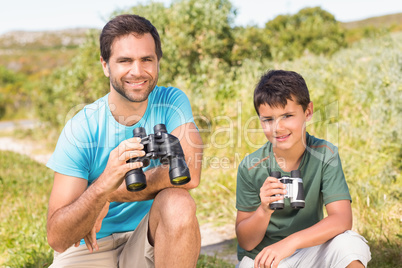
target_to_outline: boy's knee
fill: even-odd
[[[368,249],[368,247],[366,239],[358,234],[354,232],[349,230],[333,238],[330,242],[331,245],[333,249],[349,252],[351,252]]]
[[[368,262],[371,258],[371,255],[369,247],[365,238],[356,233],[352,231],[346,231],[329,241],[328,246],[328,250],[331,251],[334,257],[338,262],[342,262],[342,265],[338,266],[340,267],[345,264],[344,268],[353,261],[358,260],[366,267]]]

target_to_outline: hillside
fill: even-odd
[[[347,23],[342,23],[345,28],[348,29],[353,29],[367,27],[396,27],[399,31],[402,30],[402,13],[394,13],[396,14],[392,14],[381,16],[369,18],[362,20],[349,22]]]
[[[29,31],[13,31],[0,35],[0,55],[12,53],[13,52],[9,50],[22,49],[26,50],[31,49],[36,49],[41,50],[55,48],[73,48],[78,46],[84,42],[86,36],[90,30],[100,31],[100,29],[77,28],[73,29],[68,29],[53,31],[37,31],[33,32]],[[402,13],[398,13],[369,18],[363,20],[341,23],[347,29],[352,29],[371,26],[374,27],[382,27],[397,26],[402,27]]]
[[[80,45],[86,40],[86,36],[91,32],[98,32],[100,29],[76,28],[74,29],[68,29],[53,31],[16,31],[10,32],[0,35],[0,66],[3,66],[13,71],[29,74],[39,73],[43,72],[46,73],[55,68],[66,65],[74,55],[75,56]],[[363,29],[369,27],[379,28],[390,27],[392,31],[402,31],[402,13],[399,13],[369,18],[364,20],[342,23],[345,28],[349,30]],[[354,36],[351,38],[347,38],[351,41],[355,41],[361,38]]]
[[[75,47],[83,43],[85,39],[87,32],[91,29],[81,28],[74,29],[70,29],[54,31],[14,31],[6,33],[0,36],[0,53],[5,53],[4,50],[11,49],[45,49],[65,47]]]
[[[84,43],[87,35],[91,29],[86,29],[79,28],[75,29],[70,29],[54,31],[38,31],[34,32],[26,31],[15,31],[6,33],[0,36],[0,66],[3,66],[10,70],[27,74],[37,74],[42,72],[46,73],[51,71],[52,69],[66,65],[71,58],[75,56],[80,45]]]

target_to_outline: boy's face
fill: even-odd
[[[266,104],[261,105],[259,108],[259,116],[262,128],[266,137],[273,145],[276,152],[291,152],[297,149],[302,150],[305,146],[305,132],[306,122],[311,119],[313,112],[313,103],[310,102],[305,112],[300,104],[294,101],[288,99],[286,106],[283,108],[279,106],[277,107],[272,107]]]

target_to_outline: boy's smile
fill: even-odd
[[[285,107],[278,106],[276,107],[272,107],[266,104],[259,105],[259,115],[262,128],[267,138],[273,145],[274,152],[283,156],[290,153],[303,153],[305,149],[305,123],[311,119],[313,112],[313,104],[310,102],[305,112],[300,104],[292,100],[288,100]]]

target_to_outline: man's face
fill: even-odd
[[[127,35],[116,38],[112,44],[111,51],[111,55],[109,59],[109,63],[107,63],[101,58],[104,74],[110,79],[111,89],[116,91],[123,97],[131,102],[142,102],[146,100],[156,85],[158,78],[159,68],[159,64],[155,50],[155,45],[154,40],[151,34],[147,33],[141,36],[136,36],[132,34]]]
[[[297,148],[305,147],[304,141],[305,127],[305,123],[311,119],[313,112],[313,104],[310,102],[305,112],[301,106],[294,101],[288,99],[286,106],[283,108],[279,106],[277,107],[272,107],[266,104],[264,104],[259,107],[260,121],[266,137],[273,144],[274,150],[279,150],[283,152]]]

